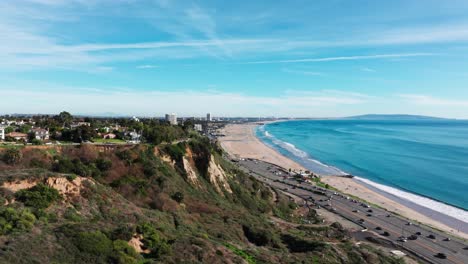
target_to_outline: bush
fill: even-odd
[[[10,207],[0,207],[0,235],[5,235],[17,231],[26,231],[31,229],[36,221],[36,217],[27,209],[17,209]]]
[[[184,194],[180,192],[175,192],[177,193],[172,194],[171,198],[177,202],[180,203],[182,202],[184,198]]]
[[[40,183],[35,186],[28,189],[24,189],[17,192],[16,195],[17,200],[24,203],[27,206],[32,207],[36,209],[44,209],[50,206],[52,203],[61,199],[61,196],[57,190],[46,185],[41,183]]]
[[[98,169],[102,172],[104,172],[108,170],[112,167],[112,161],[108,159],[100,158],[95,161],[95,162]]]
[[[11,165],[17,164],[18,163],[22,160],[23,156],[20,150],[16,148],[7,149],[3,156],[3,161],[8,164]]]
[[[99,231],[94,231],[92,232],[82,232],[77,235],[74,242],[78,249],[83,252],[94,256],[98,256],[106,258],[110,255],[113,249],[113,245],[111,240],[103,233]]]
[[[145,223],[137,226],[137,232],[143,235],[143,242],[146,247],[151,251],[149,255],[152,257],[159,258],[164,255],[167,255],[171,253],[171,246],[166,239],[161,237],[154,227],[149,223]]]
[[[115,240],[113,243],[113,249],[114,251],[112,255],[112,259],[113,259],[115,263],[122,264],[136,264],[141,257],[135,250],[134,248],[129,245],[126,241],[122,240]]]
[[[258,246],[262,246],[271,245],[277,247],[278,247],[279,243],[278,238],[271,231],[267,229],[263,229],[255,227],[243,225],[243,230],[244,234],[249,241],[249,242],[253,243]]]

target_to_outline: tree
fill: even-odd
[[[5,130],[5,134],[10,134],[8,133],[14,132],[14,128],[9,126],[10,127],[6,127]]]
[[[11,148],[6,151],[3,156],[3,159],[5,163],[12,165],[19,163],[21,161],[23,156],[20,150],[16,148]]]
[[[73,117],[69,112],[63,111],[56,116],[55,115],[55,119],[62,124],[63,127],[68,126],[70,125],[73,120]]]

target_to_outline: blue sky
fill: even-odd
[[[210,111],[216,116],[276,116],[331,117],[371,113],[394,114],[417,114],[468,119],[468,1],[397,0],[389,1],[334,0],[318,1],[155,1],[29,0],[0,1],[0,81],[1,113],[56,113],[63,110],[83,114],[101,114],[105,113],[152,116],[160,116],[167,112],[175,112],[183,116],[200,116]]]

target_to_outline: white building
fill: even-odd
[[[49,131],[45,129],[39,128],[33,128],[32,131],[34,134],[36,139],[41,140],[48,140],[49,138]]]
[[[172,125],[177,125],[177,115],[174,113],[170,114],[166,114],[165,117],[166,121],[167,121]]]
[[[203,131],[202,124],[194,124],[194,129],[197,131],[202,132]]]
[[[5,127],[1,126],[0,127],[0,140],[5,140]]]
[[[212,121],[212,118],[211,113],[207,113],[206,118],[207,121]]]

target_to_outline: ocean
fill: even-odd
[[[339,120],[300,120],[272,123],[257,128],[256,135],[262,141],[311,170],[324,175],[336,175],[351,174],[364,183],[380,190],[436,211],[441,212],[468,223],[468,121],[448,120],[410,120],[406,121],[384,120],[359,120],[341,119]]]

